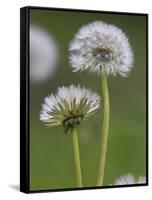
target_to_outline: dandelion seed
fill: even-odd
[[[97,21],[92,23],[91,23],[82,27],[75,36],[73,40],[70,44],[69,50],[70,52],[70,62],[72,66],[74,72],[88,70],[93,73],[99,74],[102,73],[107,76],[111,75],[124,77],[128,75],[131,70],[133,66],[133,54],[132,49],[127,36],[121,29],[116,27],[117,26],[107,24],[101,21]]]
[[[58,58],[58,51],[56,43],[54,39],[51,35],[51,34],[39,27],[32,25],[30,25],[30,75],[31,81],[36,82],[44,81],[54,74]]]
[[[59,87],[56,94],[52,94],[45,98],[43,106],[42,104],[42,109],[40,113],[40,120],[44,122],[47,126],[55,126],[62,125],[64,128],[66,133],[81,125],[82,121],[86,119],[92,115],[99,110],[100,106],[100,97],[94,92],[83,87],[71,85],[70,87],[64,87],[66,86]]]
[[[145,176],[141,176],[137,178],[136,178],[131,174],[126,174],[128,175],[121,176],[115,181],[114,185],[121,185],[136,184],[142,184],[146,183],[146,177]]]

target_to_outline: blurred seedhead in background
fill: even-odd
[[[56,42],[51,34],[42,28],[38,26],[31,24],[30,27],[30,79],[32,82],[33,83],[41,83],[48,80],[54,73],[56,68],[59,55],[58,54],[58,48]]]
[[[146,177],[145,176],[141,176],[137,177],[137,178],[133,176],[133,175],[129,173],[130,174],[128,174],[121,176],[118,178],[117,179],[114,184],[115,185],[121,185],[136,184],[142,184],[146,183]]]

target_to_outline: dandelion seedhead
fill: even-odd
[[[146,183],[146,177],[145,176],[141,176],[137,178],[136,178],[131,174],[126,174],[128,175],[121,176],[115,181],[114,185],[121,185],[136,184],[142,184]]]
[[[113,25],[107,24],[101,21],[97,21],[92,23],[91,23],[82,27],[75,36],[73,40],[70,44],[69,50],[70,52],[70,62],[72,66],[74,72],[88,70],[93,73],[97,74],[102,73],[106,75],[120,76],[124,77],[128,75],[128,74],[132,68],[133,60],[133,54],[132,49],[127,36],[122,30]]]
[[[44,122],[48,127],[62,125],[64,128],[66,133],[73,130],[73,128],[77,127],[81,125],[82,121],[86,119],[99,110],[100,106],[100,97],[94,92],[83,87],[78,86],[70,85],[70,87],[64,87],[66,86],[59,87],[56,94],[52,94],[44,99],[44,104],[42,105],[42,109],[40,113],[40,120]]]
[[[40,27],[34,25],[30,25],[30,75],[31,81],[36,82],[44,81],[54,74],[54,73],[58,58],[58,50],[57,45],[54,39],[51,35],[50,33]]]

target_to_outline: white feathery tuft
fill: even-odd
[[[77,86],[71,85],[68,87],[64,87],[66,86],[59,87],[56,94],[52,94],[44,99],[44,103],[42,105],[42,109],[40,113],[40,120],[47,124],[49,126],[64,125],[65,120],[71,120],[70,122],[71,123],[75,123],[72,120],[77,118],[85,119],[92,115],[94,113],[98,111],[101,105],[101,103],[99,95],[84,87],[80,87],[80,85]],[[75,125],[71,124],[71,127]]]
[[[99,74],[101,72],[107,75],[111,75],[116,76],[118,75],[124,77],[128,75],[131,70],[133,66],[133,52],[127,36],[121,29],[116,27],[117,26],[107,24],[101,21],[97,21],[92,23],[91,23],[82,27],[75,36],[71,42],[69,47],[70,55],[69,59],[72,66],[74,72],[88,70],[93,73]]]

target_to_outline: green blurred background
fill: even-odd
[[[69,42],[73,39],[74,35],[81,26],[96,20],[101,20],[107,23],[113,24],[121,28],[128,36],[133,48],[135,61],[133,69],[128,78],[116,78],[108,77],[110,98],[110,123],[109,138],[105,176],[104,185],[108,185],[114,183],[116,178],[129,172],[136,176],[146,175],[146,17],[142,16],[124,15],[104,13],[90,13],[63,11],[32,9],[30,11],[30,23],[42,27],[53,35],[58,44],[60,56],[56,72],[53,77],[41,84],[30,84],[30,190],[36,190],[66,188],[72,188],[76,187],[75,173],[73,161],[73,150],[71,134],[64,134],[62,127],[45,128],[39,119],[39,115],[44,97],[48,96],[51,92],[55,92],[59,86],[79,83],[101,94],[100,86],[100,82],[96,76],[86,73],[73,73],[69,64],[68,59],[69,54],[68,50]],[[99,148],[100,134],[102,122],[102,112],[100,111],[87,121],[82,124],[84,125],[78,129],[83,181],[85,187],[95,186],[99,159]]]

